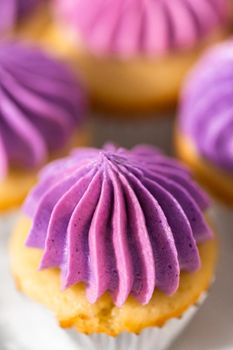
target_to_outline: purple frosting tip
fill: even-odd
[[[107,291],[111,294],[115,304],[119,306],[123,305],[131,293],[141,304],[147,304],[151,299],[155,289],[159,289],[168,295],[172,294],[177,290],[181,271],[196,271],[201,266],[198,244],[211,238],[211,232],[205,220],[204,213],[208,208],[208,201],[206,196],[192,180],[189,172],[176,161],[165,156],[151,146],[142,145],[129,150],[109,144],[102,149],[89,148],[73,151],[69,157],[54,162],[45,167],[41,174],[41,180],[28,197],[24,207],[25,213],[32,218],[33,224],[26,243],[27,246],[42,249],[43,253],[40,268],[60,267],[61,271],[62,287],[67,288],[80,282],[86,283],[88,300],[93,304]]]

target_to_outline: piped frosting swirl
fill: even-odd
[[[26,15],[39,4],[39,0],[1,0],[0,3],[0,34],[3,34],[8,31],[13,29],[20,19],[21,19]]]
[[[183,90],[180,111],[180,127],[183,134],[190,138],[200,155],[215,165],[233,174],[233,40],[220,45],[215,48],[210,50],[193,71],[188,78]]]
[[[210,206],[207,197],[191,179],[190,173],[176,161],[164,156],[155,148],[142,145],[129,150],[107,145],[102,149],[86,149],[76,150],[67,158],[53,162],[42,171],[40,181],[26,200],[24,210],[32,219],[33,224],[26,245],[44,250],[40,269],[57,267],[61,269],[62,287],[67,288],[82,281],[87,284],[87,298],[93,304],[106,291],[110,292],[116,305],[120,307],[131,293],[141,304],[148,304],[156,288],[169,295],[175,292],[179,285],[180,272],[183,270],[191,272],[199,269],[200,263],[198,244],[211,238],[211,232],[206,223],[203,213]]]
[[[7,175],[10,166],[14,166],[26,168],[33,168],[39,166],[48,159],[50,152],[58,150],[68,143],[76,127],[78,127],[82,120],[86,109],[86,101],[84,92],[66,65],[52,58],[37,48],[28,46],[18,42],[8,42],[4,41],[0,45],[0,165],[0,176],[3,177]]]
[[[74,0],[70,1],[64,0],[55,0],[55,10],[60,18],[78,34],[86,46],[96,54],[118,54],[123,56],[140,55],[161,55],[173,50],[178,50],[189,49],[199,44],[200,40],[204,39],[218,28],[225,25],[229,13],[228,0],[117,0],[84,0],[86,1]]]

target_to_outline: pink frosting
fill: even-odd
[[[187,49],[191,48],[226,22],[229,11],[227,0],[117,0],[86,0],[82,1],[78,0],[55,0],[55,8],[59,18],[72,28],[75,32],[79,34],[89,49],[98,54],[119,54],[125,56],[138,54],[157,55],[163,54],[170,50],[177,49]]]

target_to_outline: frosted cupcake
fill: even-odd
[[[184,76],[205,48],[225,37],[227,17],[229,12],[227,0],[186,0],[176,1],[164,0],[160,1],[156,0],[143,1],[137,0],[123,1],[107,0],[74,0],[70,1],[62,0],[54,0],[54,10],[58,23],[57,28],[52,26],[50,34],[46,29],[45,38],[56,50],[72,59],[82,70],[94,102],[103,107],[123,111],[143,111],[158,108],[167,109],[176,102],[179,89]]]
[[[86,109],[86,99],[83,90],[68,68],[62,63],[57,61],[38,49],[18,42],[1,42],[0,47],[0,91],[1,95],[0,106],[0,212],[19,205],[24,199],[31,187],[35,182],[38,169],[51,158],[63,155],[71,148],[74,143],[84,145],[87,141],[83,123]]]
[[[31,38],[40,36],[43,30],[45,25],[48,25],[49,19],[46,9],[46,0],[0,0],[0,12],[1,16],[0,21],[0,37],[6,36],[10,36],[21,35],[25,37]]]
[[[217,245],[214,233],[205,220],[210,203],[205,194],[192,180],[188,171],[175,161],[162,155],[157,149],[147,146],[139,146],[131,150],[119,149],[110,144],[101,149],[87,149],[75,150],[69,157],[53,162],[42,171],[39,182],[27,199],[24,208],[24,213],[18,223],[10,244],[11,266],[13,275],[20,290],[36,301],[43,304],[53,311],[62,327],[74,327],[77,344],[83,346],[116,349],[146,349],[150,345],[159,350],[165,348],[183,328],[196,310],[195,304],[205,295],[214,275]]]
[[[233,101],[233,40],[218,46],[206,54],[188,78],[183,90],[181,101],[179,119],[177,127],[177,138],[176,136],[178,154],[187,164],[191,166],[198,179],[218,198],[225,203],[233,205]]]

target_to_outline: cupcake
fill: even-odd
[[[83,125],[86,108],[86,99],[83,90],[66,65],[54,59],[38,49],[19,42],[4,41],[0,45],[0,91],[1,95],[0,104],[0,212],[17,206],[23,201],[29,190],[35,182],[38,169],[46,162],[52,158],[65,154],[73,145],[86,144],[86,133]]]
[[[176,139],[177,151],[181,159],[187,163],[193,170],[196,176],[206,187],[213,194],[221,201],[227,204],[233,205],[233,101],[233,41],[231,40],[209,51],[191,73],[184,86],[181,99],[179,117],[177,126]]]
[[[186,0],[176,1],[164,0],[160,1],[156,0],[143,1],[137,0],[123,1],[107,0],[71,0],[54,0],[54,9],[57,25],[53,25],[50,31],[46,30],[45,37],[45,42],[56,50],[70,59],[81,68],[94,104],[115,111],[141,111],[159,109],[167,109],[176,103],[178,92],[182,81],[187,72],[206,47],[225,38],[229,10],[227,0]]]
[[[74,327],[73,338],[83,348],[116,349],[164,349],[184,327],[196,310],[195,304],[205,295],[213,279],[216,259],[217,244],[215,236],[207,221],[209,202],[204,192],[192,181],[190,173],[176,161],[165,156],[153,147],[142,145],[128,150],[108,144],[102,149],[87,148],[75,150],[66,158],[55,161],[42,170],[39,182],[29,195],[24,206],[24,212],[18,222],[10,243],[11,269],[17,285],[20,290],[31,298],[52,310],[62,328]]]
[[[43,30],[45,24],[48,25],[48,15],[46,14],[45,7],[46,7],[45,0],[0,0],[0,13],[2,14],[0,20],[0,37],[7,36],[23,35],[27,37],[35,37],[40,34]]]

